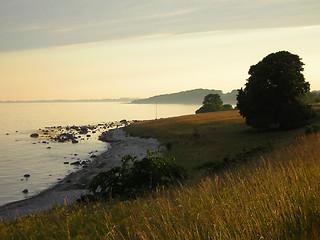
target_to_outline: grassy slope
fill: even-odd
[[[208,161],[215,162],[221,162],[226,157],[232,158],[235,155],[244,151],[244,149],[249,150],[255,147],[264,147],[271,143],[273,147],[278,147],[287,143],[295,136],[304,132],[304,128],[288,131],[258,132],[245,125],[245,121],[240,115],[238,111],[227,111],[225,112],[217,112],[155,120],[151,121],[143,121],[127,127],[127,131],[133,136],[152,137],[159,139],[161,143],[165,146],[171,145],[171,150],[164,152],[168,156],[174,156],[180,164],[189,169],[191,169],[200,164]],[[198,137],[194,136],[197,132]]]
[[[61,207],[56,210],[18,220],[12,224],[0,223],[0,239],[258,239],[262,237],[266,239],[318,239],[320,226],[320,187],[319,183],[320,171],[320,135],[302,137],[293,142],[291,136],[296,136],[299,131],[262,133],[258,133],[247,128],[236,111],[175,118],[140,123],[132,127],[129,131],[152,136],[157,135],[162,143],[173,142],[173,147],[169,154],[181,152],[182,156],[177,155],[179,162],[188,161],[187,166],[191,167],[195,165],[191,157],[200,155],[207,160],[212,158],[216,159],[226,154],[234,154],[246,147],[262,145],[269,141],[281,143],[292,142],[288,148],[280,148],[254,163],[248,162],[238,168],[205,178],[201,181],[169,190],[159,191],[145,198],[127,202],[99,203],[82,205],[71,208]],[[199,129],[200,139],[191,138],[195,125]],[[201,147],[201,142],[207,146]],[[209,154],[202,151],[211,151]],[[223,152],[217,156],[218,151]]]

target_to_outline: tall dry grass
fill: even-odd
[[[314,134],[299,138],[290,146],[263,157],[257,162],[247,162],[239,168],[223,172],[204,179],[199,183],[182,186],[169,190],[160,190],[147,197],[131,201],[121,202],[88,204],[76,206],[72,208],[61,207],[53,211],[18,220],[13,223],[0,223],[0,239],[320,239],[320,135]]]

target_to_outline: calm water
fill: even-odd
[[[141,105],[117,103],[99,102],[88,102],[84,103],[0,103],[0,205],[13,201],[20,200],[31,196],[53,185],[63,178],[69,173],[78,170],[72,165],[63,163],[68,162],[90,160],[90,155],[100,153],[108,149],[108,144],[97,140],[99,133],[93,134],[91,138],[85,140],[77,144],[52,142],[42,143],[42,140],[30,138],[30,134],[40,129],[45,129],[45,127],[78,125],[79,126],[91,124],[107,123],[124,119],[131,120],[143,120],[175,116],[193,114],[200,106],[186,105]],[[25,189],[29,189],[27,194],[21,193]],[[25,174],[30,174],[29,178],[24,177]]]

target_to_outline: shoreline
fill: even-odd
[[[100,172],[109,170],[113,167],[120,165],[122,157],[130,154],[133,156],[137,156],[138,159],[142,159],[146,154],[147,149],[154,151],[159,149],[160,145],[156,139],[142,139],[135,137],[126,136],[121,127],[117,129],[113,129],[103,133],[101,136],[103,141],[110,143],[110,148],[98,156],[90,163],[83,168],[75,172],[68,175],[62,180],[55,185],[43,191],[38,194],[27,199],[22,200],[9,203],[0,207],[0,221],[10,221],[20,217],[41,212],[47,210],[51,209],[58,205],[70,205],[82,196],[88,193],[87,188],[90,180]]]

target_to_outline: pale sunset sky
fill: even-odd
[[[0,100],[91,99],[130,97],[138,98],[199,88],[222,90],[226,92],[243,87],[248,77],[248,69],[270,53],[285,50],[300,56],[305,64],[304,78],[311,84],[311,90],[320,90],[320,0],[155,0],[67,0],[63,1],[51,0],[0,0]]]

